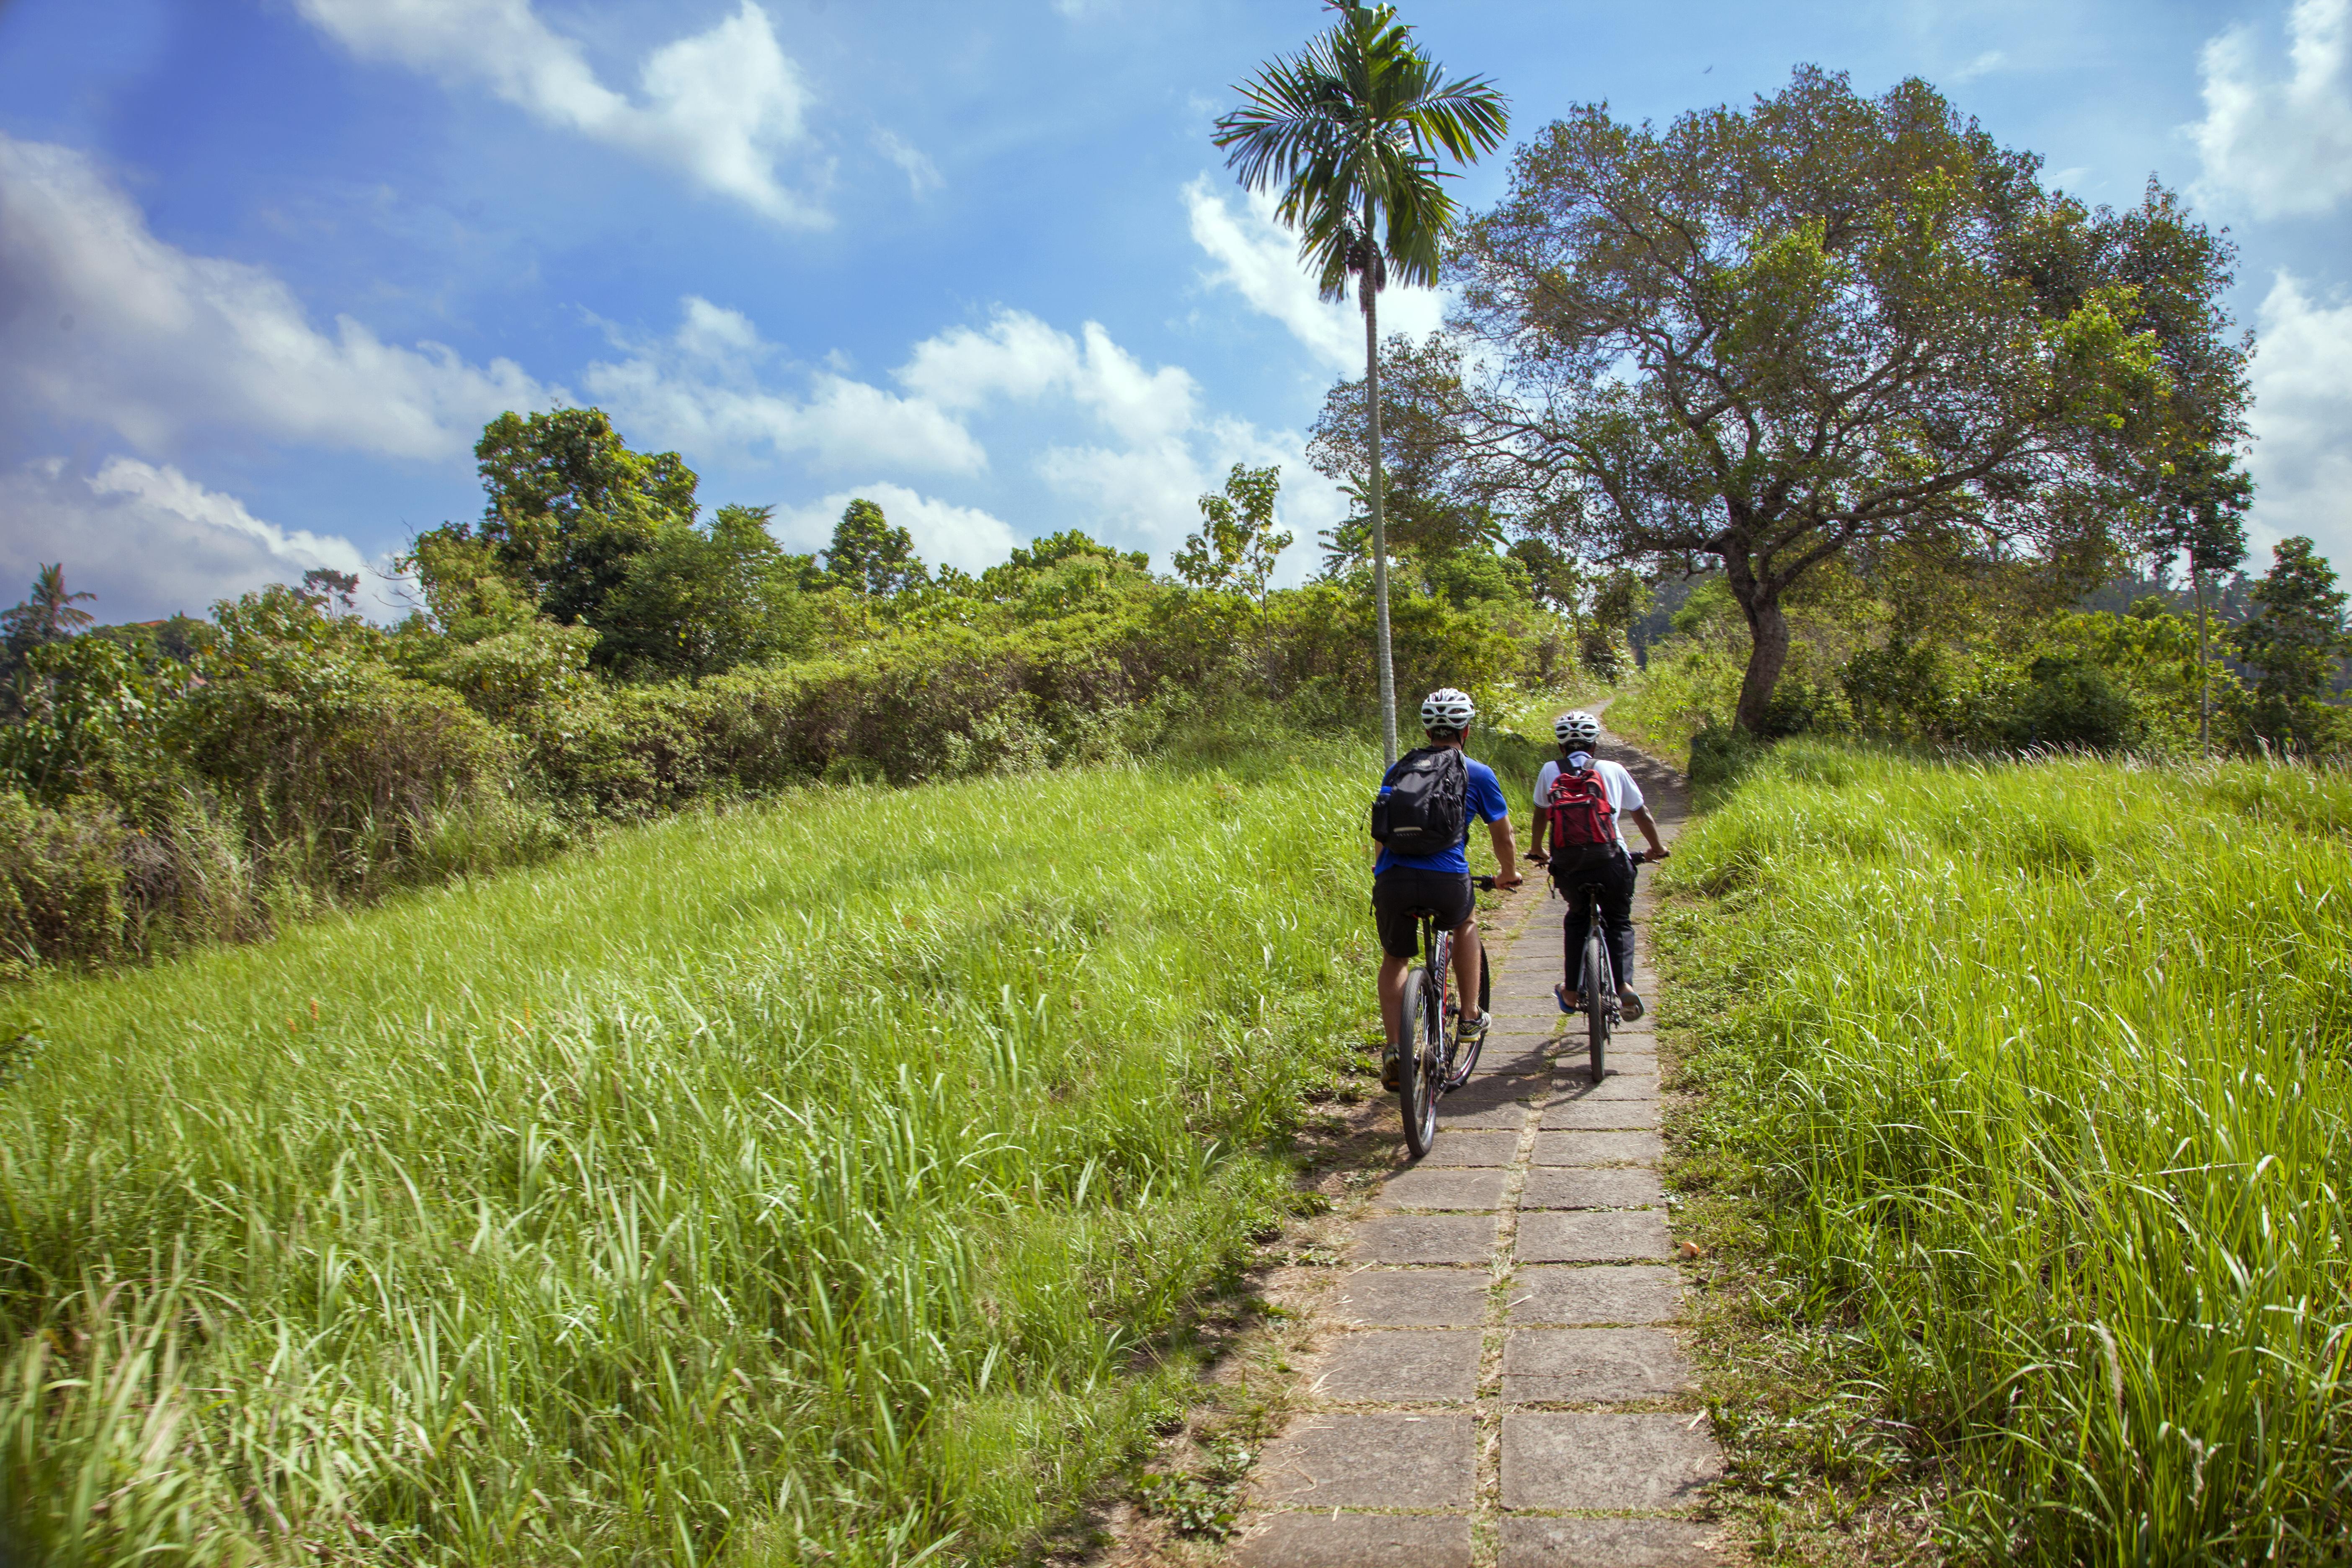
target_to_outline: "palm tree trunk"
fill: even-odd
[[[2200,756],[2210,758],[2210,673],[2208,659],[2207,622],[2201,574],[2192,552],[2191,560],[2192,580],[2198,619],[2200,691]]]
[[[1376,260],[1369,257],[1360,282],[1367,345],[1367,395],[1370,454],[1370,506],[1376,617],[1376,669],[1385,763],[1393,764],[1399,754],[1390,613],[1388,562],[1385,545],[1381,421],[1378,360]],[[1372,232],[1368,213],[1366,233]]]

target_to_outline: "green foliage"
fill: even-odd
[[[1758,1230],[1758,1310],[1786,1340],[1834,1356],[1840,1433],[1874,1435],[1858,1509],[1890,1474],[1938,1498],[1937,1545],[1952,1561],[2059,1564],[2114,1559],[2175,1563],[2341,1561],[2348,1545],[2340,1482],[2352,1462],[2342,1394],[2344,1346],[2352,1334],[2344,1175],[2352,1156],[2347,1047],[2352,1044],[2352,910],[2329,892],[2352,879],[2352,787],[2339,773],[2258,762],[2147,768],[2085,758],[1941,766],[1802,739],[1785,742],[1677,843],[1664,882],[1710,900],[1661,942],[1685,988],[1706,996],[1686,1069],[1706,1091],[1705,1117],[1684,1131],[1717,1174],[1697,1194],[1739,1199]]]
[[[44,964],[95,963],[117,956],[123,940],[125,920],[123,830],[114,813],[99,801],[86,798],[70,801],[58,810],[33,804],[15,791],[0,791],[0,976],[17,977]]]
[[[627,679],[697,678],[807,650],[814,637],[812,617],[800,599],[796,569],[767,530],[772,508],[720,507],[707,529],[677,522],[664,528],[647,548],[629,561],[624,580],[607,595],[593,619],[600,637],[594,652],[598,664]]]
[[[890,525],[879,505],[861,498],[850,500],[835,528],[824,562],[827,576],[855,593],[881,596],[924,586],[929,580],[925,565],[916,554],[908,531]]]
[[[66,589],[61,563],[41,565],[27,599],[0,615],[0,633],[12,655],[21,657],[35,647],[67,638],[93,622],[93,615],[79,606],[81,601],[95,600],[95,594]]]
[[[698,479],[676,453],[639,454],[627,447],[601,410],[569,408],[527,416],[504,413],[488,426],[475,450],[488,500],[478,536],[490,543],[499,568],[561,623],[593,619],[605,596],[625,582],[631,557],[653,546],[667,525],[693,521]]]
[[[1466,474],[1454,489],[1510,500],[1525,525],[1586,556],[1617,563],[1717,563],[1754,630],[1731,721],[1760,733],[1788,656],[1787,603],[1815,574],[1890,545],[1933,546],[1952,540],[2059,563],[2099,561],[2134,537],[2163,475],[2179,479],[2163,505],[2210,509],[2221,489],[2190,495],[2190,457],[2230,449],[2243,424],[2246,347],[2228,332],[2229,247],[2155,186],[2135,213],[2094,212],[2038,183],[2039,159],[2000,145],[1920,79],[1864,100],[1843,76],[1802,66],[1780,92],[1653,126],[1616,121],[1605,104],[1581,104],[1519,153],[1508,199],[1470,226],[1448,264],[1462,289],[1463,319],[1499,360],[1492,377],[1432,363],[1412,394],[1452,429]]]
[[[1243,592],[1262,602],[1276,562],[1295,536],[1276,527],[1275,504],[1279,487],[1279,467],[1251,469],[1237,461],[1225,479],[1223,494],[1204,494],[1198,500],[1203,521],[1202,531],[1189,537],[1172,561],[1178,576],[1197,588]]]
[[[1255,757],[1258,776],[1122,765],[902,793],[821,790],[613,834],[597,853],[120,976],[52,979],[0,995],[0,1036],[44,1042],[0,1099],[0,1507],[30,1562],[279,1562],[289,1539],[346,1564],[908,1563],[929,1547],[968,1563],[1004,1562],[1139,1458],[1194,1360],[1184,1330],[1189,1302],[1233,1285],[1253,1258],[1244,1234],[1289,1194],[1280,1140],[1349,1056],[1370,972],[1356,801],[1374,754],[1311,743]],[[1166,1371],[1136,1375],[1145,1345]]]
[[[1441,154],[1466,163],[1500,146],[1508,124],[1507,100],[1483,78],[1444,81],[1442,68],[1422,52],[1392,7],[1343,0],[1337,21],[1300,53],[1265,65],[1242,91],[1244,106],[1220,118],[1215,139],[1246,190],[1281,189],[1276,215],[1301,235],[1301,256],[1315,271],[1324,297],[1339,298],[1349,274],[1372,269],[1375,289],[1391,264],[1407,285],[1428,286],[1436,282],[1442,247],[1454,227],[1456,208],[1442,184]]]
[[[2336,587],[2336,573],[2307,538],[2295,537],[2276,545],[2273,568],[2253,590],[2254,614],[2232,634],[2233,647],[2255,677],[2242,706],[2242,722],[2252,741],[2275,746],[2311,751],[2341,742],[2347,734],[2342,712],[2326,701],[2352,645],[2345,622],[2346,593]]]

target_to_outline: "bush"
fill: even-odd
[[[120,953],[124,930],[124,828],[112,806],[84,796],[57,809],[33,805],[20,792],[0,791],[0,974],[16,975],[42,963],[78,963],[111,959]]]

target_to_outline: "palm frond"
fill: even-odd
[[[1508,128],[1507,100],[1484,77],[1443,83],[1439,67],[1420,51],[1392,6],[1339,0],[1339,19],[1296,55],[1276,58],[1237,90],[1244,102],[1217,121],[1214,138],[1245,190],[1280,190],[1276,216],[1300,235],[1300,255],[1327,299],[1343,295],[1351,271],[1363,270],[1365,237],[1370,235],[1402,282],[1425,285],[1436,282],[1444,241],[1456,226],[1459,211],[1442,184],[1453,174],[1438,166],[1440,155],[1467,163],[1499,146]]]

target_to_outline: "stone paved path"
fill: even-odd
[[[1639,984],[1653,1015],[1616,1034],[1602,1082],[1590,1082],[1580,1037],[1567,1038],[1549,989],[1561,975],[1560,904],[1533,880],[1492,918],[1495,1027],[1471,1084],[1441,1102],[1445,1125],[1430,1157],[1389,1179],[1353,1231],[1335,1323],[1314,1370],[1314,1403],[1260,1454],[1235,1561],[1244,1568],[1360,1568],[1390,1563],[1441,1568],[1706,1564],[1720,1562],[1704,1510],[1704,1487],[1721,1473],[1721,1456],[1673,1331],[1681,1291],[1659,1179],[1659,1089],[1646,919],[1652,901],[1645,879],[1635,913],[1642,926]],[[1616,752],[1635,773],[1669,838],[1684,816],[1684,794],[1671,772]]]

